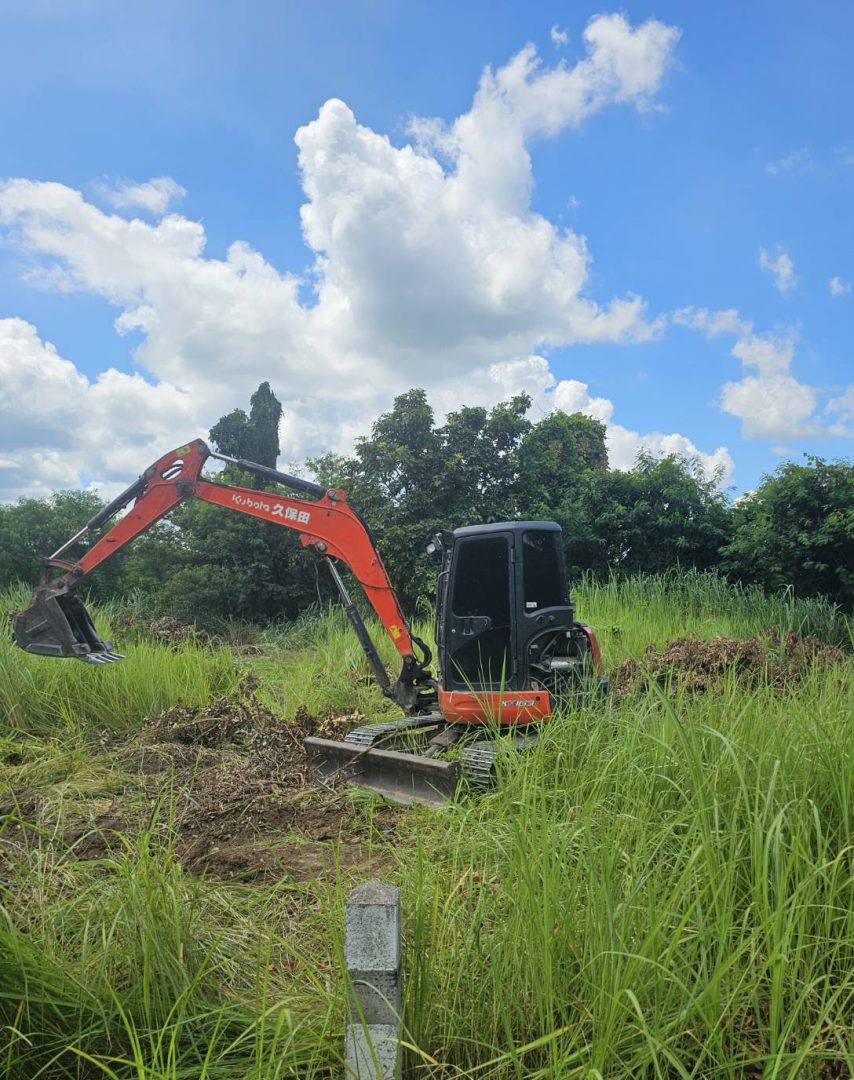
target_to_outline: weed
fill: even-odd
[[[368,871],[350,852],[353,836],[382,859],[383,877],[403,887],[407,1069],[410,1077],[558,1080],[565,1078],[823,1078],[852,1076],[854,1061],[854,664],[847,653],[822,666],[798,654],[789,633],[850,647],[850,625],[833,605],[734,587],[712,574],[687,573],[578,584],[579,614],[597,628],[609,668],[629,659],[667,665],[667,642],[762,639],[762,659],[745,679],[730,645],[716,647],[706,692],[675,679],[643,678],[618,701],[584,701],[561,712],[532,751],[501,761],[501,783],[487,796],[434,811],[419,806],[395,814],[393,839],[382,825],[386,809],[373,798],[342,796],[347,827],[320,840],[258,826],[240,845],[315,844],[306,874],[244,880],[197,878],[183,863],[182,832],[200,805],[228,814],[267,794],[262,770],[233,800],[216,781],[244,757],[260,770],[267,747],[243,736],[256,722],[322,723],[345,711],[367,720],[389,714],[340,612],[315,612],[296,624],[257,631],[239,663],[222,643],[158,642],[140,630],[124,664],[101,669],[28,657],[0,641],[0,983],[0,1073],[16,1080],[116,1077],[122,1080],[267,1080],[340,1075],[344,998],[340,943],[346,892]],[[109,801],[124,808],[97,857],[82,859],[83,837],[68,841],[73,815]],[[169,768],[140,776],[126,748],[162,715],[160,737],[174,737]],[[797,660],[797,679],[768,678],[770,665]],[[261,687],[241,693],[238,668],[250,667]],[[709,650],[682,643],[681,652],[706,665]],[[222,755],[203,776],[195,757]],[[396,663],[393,646],[380,641],[384,663]],[[119,609],[97,614],[104,632]]]

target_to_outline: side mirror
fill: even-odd
[[[444,548],[442,541],[441,535],[437,533],[434,536],[433,540],[430,541],[426,547],[427,554],[434,555],[442,551]]]

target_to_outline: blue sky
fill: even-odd
[[[853,292],[854,81],[850,75],[854,6],[846,3],[633,3],[614,10],[624,22],[590,23],[603,10],[575,3],[318,4],[0,0],[4,63],[0,68],[0,176],[19,182],[0,197],[0,431],[0,498],[92,480],[108,491],[173,442],[198,434],[267,377],[286,403],[283,459],[348,444],[405,385],[427,385],[440,410],[461,402],[487,404],[520,387],[533,392],[536,416],[553,407],[585,408],[609,422],[615,463],[626,464],[639,446],[700,451],[710,468],[723,463],[734,491],[746,490],[787,456],[850,456],[854,431]],[[461,201],[452,193],[435,230],[416,215],[430,215],[431,189],[401,156],[385,161],[382,136],[397,150],[415,143],[411,118],[439,118],[445,125],[419,146],[420,159],[452,178],[470,157],[483,154]],[[512,118],[506,124],[472,105],[484,67],[500,73],[528,42],[541,59],[515,84],[480,96]],[[578,62],[594,104],[578,105],[542,77],[560,64],[570,73]],[[168,176],[181,196],[161,205],[133,187]],[[612,327],[595,317],[634,295],[643,306]],[[447,269],[470,264],[485,275],[468,297]],[[478,197],[505,169],[519,184]],[[169,212],[188,224],[161,236],[157,226]],[[469,115],[476,132],[456,141],[455,120]],[[319,113],[328,99],[340,99],[353,115]],[[256,253],[227,263],[236,240]],[[294,135],[308,126],[301,171]],[[520,137],[499,144],[515,122]],[[606,28],[585,41],[587,25]]]

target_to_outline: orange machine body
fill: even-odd
[[[551,695],[546,691],[447,691],[440,688],[438,694],[439,708],[447,723],[470,725],[497,724],[503,726],[522,726],[532,723],[540,723],[550,720],[552,715]]]

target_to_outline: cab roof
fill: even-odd
[[[553,521],[510,521],[468,526],[462,527],[452,531],[455,539],[481,535],[486,535],[505,532],[513,532],[518,533],[530,531],[535,531],[561,533],[561,527]]]

